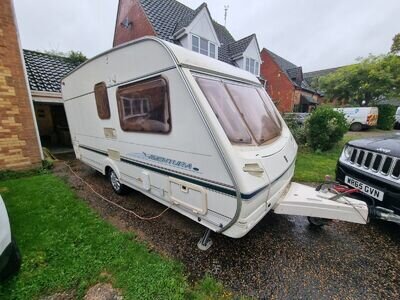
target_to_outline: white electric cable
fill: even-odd
[[[95,194],[104,201],[128,213],[133,215],[139,219],[142,220],[149,221],[157,219],[160,217],[172,207],[170,205],[159,214],[155,216],[151,217],[144,217],[139,215],[133,211],[126,208],[108,199],[99,193],[87,182],[74,171],[70,165],[65,162],[64,163],[75,177],[79,179]]]

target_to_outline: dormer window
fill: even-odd
[[[199,37],[195,35],[191,35],[192,43],[192,51],[196,52],[209,56],[213,58],[216,58],[216,45],[213,43],[203,38]]]
[[[253,74],[257,76],[259,76],[259,62],[252,58],[250,58],[246,57],[246,61],[245,70],[248,71]]]

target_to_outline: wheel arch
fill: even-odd
[[[121,177],[120,171],[119,169],[115,162],[109,158],[106,158],[105,161],[103,170],[103,174],[106,175],[108,174],[110,170],[113,170],[120,179]]]

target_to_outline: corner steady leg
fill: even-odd
[[[206,229],[206,230],[203,235],[203,236],[199,241],[197,244],[198,248],[203,251],[205,251],[209,249],[212,245],[213,243],[211,239],[210,238],[211,231],[210,229]]]

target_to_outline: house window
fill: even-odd
[[[117,92],[117,101],[121,127],[123,131],[140,132],[167,133],[171,130],[171,123],[169,103],[168,85],[166,80],[160,76],[155,78],[118,87]]]
[[[208,55],[209,51],[208,53],[208,41],[202,38],[200,38],[200,53],[206,55]]]
[[[257,76],[259,75],[259,62],[254,59],[250,58],[246,58],[246,61],[245,70],[248,71],[253,74]]]
[[[193,35],[192,36],[192,50],[195,52],[201,53],[201,54],[209,56],[213,58],[216,58],[216,45],[213,43],[203,38]]]
[[[192,34],[192,50],[195,52],[199,52],[199,38],[197,36],[193,36]]]
[[[108,95],[107,91],[107,87],[105,83],[106,82],[100,82],[95,85],[94,90],[97,111],[99,118],[103,120],[105,119],[109,119],[110,117],[110,111]]]
[[[216,48],[215,44],[214,44],[210,42],[210,54],[209,56],[213,58],[216,58]]]

